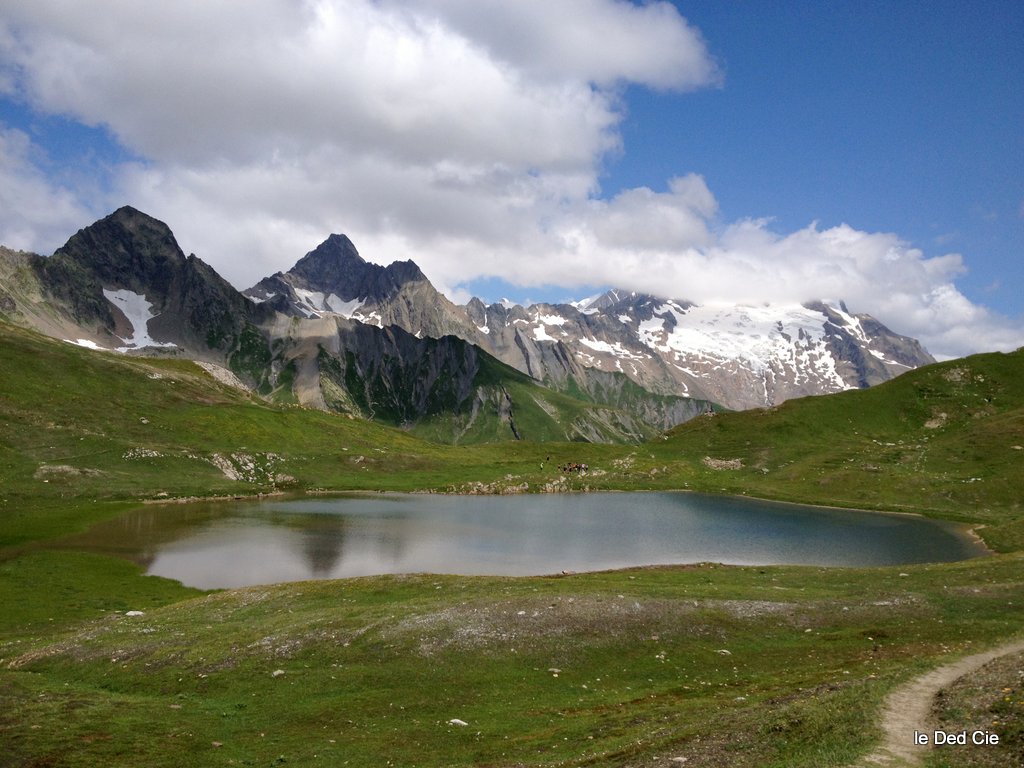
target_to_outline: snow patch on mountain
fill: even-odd
[[[910,370],[912,366],[890,359],[883,353],[873,349],[869,349],[868,352],[877,359],[886,364],[902,367]]]
[[[80,338],[74,340],[68,339],[64,339],[65,342],[71,344],[96,351],[109,351],[108,349],[99,345],[95,342],[87,339]]]
[[[773,375],[777,368],[788,369],[797,384],[803,376],[811,375],[837,390],[849,388],[836,369],[836,362],[826,344],[825,316],[800,305],[727,306],[703,305],[681,310],[677,305],[666,303],[654,308],[654,317],[639,323],[638,338],[653,350],[679,362],[701,360],[711,364],[711,369],[718,370],[728,363],[735,363],[760,376]]]
[[[547,333],[544,325],[540,323],[533,331],[534,339],[538,341],[557,341]]]
[[[151,338],[148,331],[148,322],[158,316],[152,312],[153,305],[144,296],[126,289],[112,290],[103,288],[103,295],[123,313],[131,328],[131,333],[123,338],[125,345],[117,349],[122,352],[145,347],[175,347],[175,344],[158,342]]]
[[[356,315],[358,310],[365,304],[364,300],[360,299],[354,299],[350,301],[342,301],[336,294],[332,293],[327,297],[326,302],[327,307],[333,312],[349,319]]]
[[[566,324],[566,319],[557,315],[548,315],[537,313],[536,320],[544,325],[555,325],[560,326]]]
[[[627,349],[619,342],[612,343],[583,337],[578,339],[579,343],[589,348],[602,353],[611,355],[617,358],[631,360],[644,360],[645,356],[634,353]]]
[[[309,317],[319,317],[325,309],[325,296],[323,292],[312,291],[296,287],[292,287],[301,304],[299,308],[302,311]]]
[[[589,315],[597,313],[599,309],[593,305],[605,295],[603,294],[596,294],[580,300],[569,302],[569,306],[571,306],[582,314]]]

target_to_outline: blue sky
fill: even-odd
[[[944,357],[1024,345],[1024,105],[1024,7],[1012,2],[686,2],[438,0],[192,0],[160,5],[108,0],[70,7],[56,0],[0,1],[0,244],[50,253],[74,231],[125,203],[168,222],[186,252],[195,252],[241,288],[290,265],[332,232],[346,232],[370,262],[412,259],[452,298],[562,300],[614,286],[705,302],[845,300],[853,311],[868,312]]]
[[[723,220],[769,216],[786,232],[818,219],[824,227],[844,222],[862,230],[895,232],[930,254],[962,251],[970,271],[957,284],[973,298],[1016,316],[1024,308],[1024,173],[1024,7],[1019,2],[784,3],[740,2],[675,3],[707,38],[711,54],[723,62],[724,87],[681,96],[639,90],[629,95],[629,116],[623,132],[629,156],[609,166],[608,187],[643,184],[666,166],[702,172],[718,198]]]

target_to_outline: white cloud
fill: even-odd
[[[624,84],[680,91],[717,85],[721,76],[698,32],[669,3],[614,0],[254,0],[174,2],[36,0],[5,6],[0,28],[0,91],[15,93],[38,111],[106,127],[141,161],[119,165],[109,193],[85,198],[43,176],[24,133],[2,133],[0,242],[30,248],[62,229],[62,239],[94,217],[89,210],[129,203],[169,223],[180,241],[241,288],[290,265],[333,231],[344,231],[373,262],[413,258],[439,286],[460,295],[472,279],[495,275],[524,286],[619,286],[701,301],[845,299],[853,310],[870,312],[899,332],[918,336],[936,353],[946,355],[1024,344],[1019,327],[969,302],[954,286],[964,267],[957,254],[929,258],[891,234],[862,232],[846,226],[778,234],[768,221],[719,222],[717,201],[700,175],[678,175],[661,191],[643,187],[600,198],[599,171],[609,153],[620,152]]]
[[[152,5],[108,0],[106,9],[41,1],[15,11],[17,35],[8,52],[25,70],[23,88],[33,103],[50,112],[69,113],[90,124],[107,123],[127,146],[153,161],[198,164],[262,161],[269,155],[302,155],[323,144],[411,165],[446,162],[547,170],[590,168],[595,158],[618,142],[612,129],[619,118],[612,98],[592,88],[587,78],[539,81],[490,57],[481,45],[415,10],[415,3],[384,7],[366,0],[297,3],[283,0],[237,3],[198,2]]]
[[[718,83],[721,77],[715,62],[711,59],[700,33],[683,19],[673,4],[662,2],[637,5],[630,2],[599,0],[560,0],[554,3],[544,0],[420,0],[416,5],[437,13],[454,27],[485,46],[495,57],[538,79],[573,79],[611,85],[624,80],[664,89],[686,90]]]
[[[75,192],[52,182],[39,170],[36,155],[40,152],[31,142],[29,136],[18,130],[6,129],[0,124],[0,232],[3,236],[0,243],[8,247],[21,250],[50,252],[54,243],[60,243],[94,217],[95,213],[82,203]]]

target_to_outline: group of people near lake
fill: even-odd
[[[588,464],[576,462],[568,462],[559,466],[558,469],[564,473],[571,473],[584,474],[590,469]],[[546,464],[551,462],[551,457],[549,454],[541,464],[540,462],[540,468],[543,470]]]
[[[567,473],[573,472],[580,474],[587,472],[589,470],[589,466],[584,463],[570,462],[560,466],[559,468],[562,472]]]

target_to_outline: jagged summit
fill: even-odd
[[[224,279],[195,255],[185,256],[167,224],[130,206],[125,206],[76,233],[49,258],[37,257],[31,264],[59,326],[73,324],[83,329],[82,338],[99,346],[123,349],[189,348],[202,350],[207,356],[217,357],[234,344],[243,327],[252,319],[252,306]]]
[[[184,267],[186,260],[168,225],[129,206],[124,206],[113,213],[79,230],[46,261],[48,269],[84,270],[105,286],[135,290],[144,287],[166,296],[175,274]]]
[[[397,325],[416,335],[438,338],[451,333],[467,339],[468,321],[460,311],[436,290],[416,264],[410,260],[393,262],[386,267],[365,261],[348,236],[333,234],[304,256],[288,272],[279,272],[263,280],[243,293],[253,301],[267,304],[275,310],[295,317],[308,318],[336,315],[383,327],[387,325]]]
[[[368,262],[363,258],[349,238],[342,234],[332,234],[322,243],[304,256],[288,272],[279,272],[261,281],[244,293],[257,301],[266,301],[277,296],[284,297],[285,301],[274,302],[279,310],[303,316],[325,312],[345,313],[344,304],[386,301],[396,295],[409,283],[428,281],[413,261],[395,262],[386,267]],[[355,306],[350,306],[346,308],[350,314]]]
[[[394,262],[386,267],[366,262],[348,237],[340,234],[332,234],[314,250],[306,254],[287,274],[306,284],[302,287],[327,294],[334,293],[344,301],[373,298],[377,299],[388,298],[396,293],[407,283],[426,280],[425,276],[413,261]]]
[[[340,286],[356,277],[360,277],[368,265],[349,238],[343,234],[331,234],[326,240],[304,256],[293,266],[289,273],[310,283],[335,286]]]

